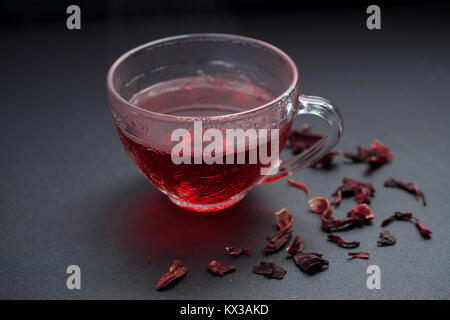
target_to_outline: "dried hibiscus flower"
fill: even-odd
[[[338,205],[341,201],[343,197],[354,196],[357,203],[370,203],[372,199],[375,189],[371,182],[363,183],[344,176],[343,180],[343,184],[332,194],[334,197],[332,201],[332,205]]]
[[[426,205],[426,201],[424,193],[414,184],[410,182],[408,183],[403,182],[399,180],[392,178],[391,178],[384,182],[384,186],[387,187],[394,187],[402,189],[414,195],[416,199],[417,200],[423,199],[422,200],[425,207]]]
[[[268,278],[271,278],[282,279],[286,273],[286,269],[285,271],[280,265],[273,261],[262,261],[259,266],[257,266],[253,267],[253,271],[254,273],[263,275]]]
[[[395,244],[396,240],[396,237],[388,231],[386,230],[384,230],[380,232],[379,239],[377,242],[378,244],[378,246],[387,246]]]
[[[366,223],[374,217],[374,216],[370,208],[367,204],[360,204],[356,206],[350,211],[347,213],[347,217],[342,219],[334,220],[334,211],[329,202],[327,198],[321,197],[316,197],[309,200],[309,204],[312,211],[316,212],[321,214],[321,219],[322,227],[325,231],[329,231],[340,228],[346,226],[350,227],[356,225],[362,225]]]
[[[279,230],[271,237],[267,236],[266,239],[268,245],[267,246],[264,251],[265,254],[271,254],[276,252],[280,250],[289,240],[291,236],[292,232],[292,227],[293,219],[291,215],[287,209],[283,209],[275,213],[275,215],[277,218],[278,226]]]
[[[208,265],[208,270],[215,274],[222,276],[228,273],[234,272],[237,268],[233,266],[225,266],[223,265],[219,262],[215,260],[212,260]]]
[[[359,146],[357,148],[357,153],[344,152],[344,156],[349,159],[353,160],[355,162],[364,162],[369,164],[373,166],[378,166],[384,164],[393,158],[393,156],[388,147],[381,143],[379,140],[375,139],[371,145],[370,149],[365,149]]]
[[[166,287],[176,279],[183,277],[188,271],[188,268],[184,265],[182,261],[178,260],[174,260],[174,261],[168,272],[161,277],[158,282],[156,286],[156,288],[158,291]]]
[[[288,179],[287,181],[289,184],[301,189],[304,190],[307,195],[309,195],[309,190],[307,186],[299,182],[295,181],[292,179]]]
[[[288,254],[292,257],[299,268],[304,272],[311,273],[323,270],[325,265],[328,267],[329,263],[326,259],[322,258],[322,254],[318,252],[304,252],[304,242],[299,233],[294,239],[291,245],[286,250]]]
[[[354,258],[365,259],[369,259],[370,257],[370,253],[366,252],[349,252],[348,255],[349,256],[353,259]]]
[[[360,242],[358,241],[347,241],[343,240],[340,236],[333,234],[329,234],[327,237],[329,241],[336,243],[339,246],[345,248],[354,248],[359,246]]]
[[[424,227],[422,222],[416,218],[414,217],[412,213],[408,213],[396,212],[391,216],[383,221],[382,222],[381,226],[385,226],[389,224],[391,222],[395,220],[404,221],[411,221],[416,224],[417,227],[420,233],[423,237],[428,238],[431,236],[432,232]]]
[[[300,130],[292,130],[290,134],[289,139],[294,154],[298,154],[308,149],[314,145],[321,140],[323,136],[318,134],[313,133],[311,128],[308,124],[304,124]],[[312,167],[330,167],[332,163],[333,158],[342,152],[339,150],[331,150],[321,159],[312,165]]]
[[[239,256],[243,254],[244,255],[250,256],[252,255],[252,251],[251,249],[235,247],[231,246],[229,247],[225,247],[226,252],[230,255]]]

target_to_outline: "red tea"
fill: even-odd
[[[170,132],[159,132],[154,128],[150,128],[153,142],[156,134],[161,136],[161,143],[149,145],[145,143],[146,137],[136,138],[118,126],[119,136],[130,156],[148,179],[161,190],[171,196],[171,200],[184,207],[198,209],[197,205],[206,205],[202,211],[208,211],[208,205],[223,204],[213,209],[228,207],[240,200],[240,195],[265,178],[261,173],[261,168],[269,165],[262,165],[259,160],[256,164],[251,164],[247,161],[243,164],[228,164],[224,153],[222,164],[215,163],[211,164],[194,164],[193,155],[191,164],[182,163],[177,165],[172,162],[170,144],[166,141],[170,140]],[[274,99],[274,95],[266,88],[254,84],[247,80],[202,75],[200,76],[177,79],[157,84],[140,92],[131,98],[130,102],[146,110],[170,115],[196,117],[225,115],[245,111],[262,105]],[[291,122],[279,128],[279,152],[284,147],[290,131]],[[239,153],[244,153],[245,159],[249,159],[249,155],[253,150],[248,147],[241,151],[234,151],[234,159],[237,159]],[[258,144],[256,148],[266,148],[270,150],[271,141],[269,135],[267,143]]]

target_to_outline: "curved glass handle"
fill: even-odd
[[[321,97],[300,95],[299,99],[300,105],[297,115],[307,114],[317,116],[326,121],[330,128],[330,134],[325,136],[318,142],[310,148],[288,160],[282,162],[278,169],[278,172],[273,175],[266,178],[262,183],[271,182],[290,175],[315,163],[328,153],[337,143],[341,138],[343,131],[343,122],[342,117],[338,108],[331,104],[331,102]]]

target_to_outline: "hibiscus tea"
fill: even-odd
[[[240,200],[251,187],[260,182],[266,177],[261,174],[261,168],[266,166],[259,161],[255,164],[251,164],[248,160],[251,152],[256,151],[247,145],[244,149],[238,150],[234,149],[234,160],[241,156],[246,160],[244,164],[228,164],[224,153],[222,164],[217,163],[209,164],[204,163],[194,164],[194,151],[191,152],[192,158],[191,164],[184,163],[174,164],[171,157],[172,148],[169,142],[170,133],[164,132],[158,132],[158,128],[149,128],[152,136],[151,142],[161,137],[160,143],[148,144],[145,136],[135,137],[118,125],[119,136],[127,151],[136,164],[147,178],[162,191],[170,196],[171,200],[183,207],[190,209],[190,204],[212,205],[223,203],[222,209],[231,205]],[[255,84],[245,79],[241,79],[201,75],[163,82],[140,91],[131,98],[130,102],[146,110],[168,115],[188,117],[220,116],[249,110],[269,102],[276,97],[267,88]],[[281,152],[288,138],[292,122],[288,122],[279,128],[279,151]],[[265,148],[270,151],[272,142],[268,135],[268,141],[257,145],[256,148]],[[210,211],[207,208],[201,211]]]

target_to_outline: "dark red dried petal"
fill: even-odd
[[[326,231],[330,231],[341,228],[345,226],[351,225],[355,224],[355,218],[351,218],[335,219],[337,220],[331,219],[327,219],[322,217],[322,229]]]
[[[341,201],[344,194],[347,196],[354,195],[357,203],[370,203],[375,190],[371,182],[363,183],[352,179],[347,177],[343,178],[343,184],[332,194],[334,197],[331,204],[338,205]]]
[[[370,148],[371,149],[365,149],[359,146],[357,148],[357,153],[344,152],[344,156],[349,159],[355,162],[363,162],[367,163],[371,165],[378,166],[383,164],[387,162],[393,158],[393,156],[388,147],[381,143],[379,140],[375,139]]]
[[[393,157],[393,156],[388,147],[382,143],[381,142],[380,140],[376,139],[375,139],[372,144],[371,146],[371,150],[376,151],[380,154],[381,154],[387,159],[392,159]]]
[[[252,254],[252,250],[247,248],[242,248],[230,246],[231,247],[225,247],[226,252],[231,255],[237,256],[244,255],[251,256]]]
[[[326,198],[322,197],[317,197],[310,199],[309,204],[311,209],[315,212],[321,213],[321,219],[322,227],[325,231],[329,231],[340,228],[346,226],[351,226],[357,224],[361,225],[365,223],[374,217],[373,213],[371,211],[369,206],[365,204],[358,205],[349,212],[347,213],[347,217],[342,219],[334,219],[334,211],[329,202]]]
[[[328,213],[330,211],[331,207],[329,202],[328,199],[327,199],[323,197],[314,197],[308,201],[310,207],[312,211],[323,214],[323,213],[327,212]]]
[[[267,246],[264,251],[265,254],[271,254],[276,252],[280,250],[289,240],[291,236],[292,232],[292,227],[293,219],[291,215],[287,209],[283,209],[275,213],[279,230],[272,236],[267,236],[266,239],[268,245]]]
[[[418,229],[422,236],[426,238],[430,238],[430,236],[432,233],[431,231],[425,228],[424,227],[422,222],[416,218],[414,217],[412,213],[408,213],[396,212],[391,216],[383,221],[381,225],[384,226],[395,220],[404,221],[411,221],[415,223]]]
[[[416,224],[418,229],[422,236],[426,238],[429,238],[432,233],[432,232],[424,227],[422,222],[416,219]]]
[[[408,192],[414,195],[416,199],[417,200],[421,199],[425,207],[426,205],[426,199],[424,194],[418,187],[418,186],[411,182],[407,183],[404,182],[393,178],[391,178],[384,182],[384,186],[387,187],[394,187],[399,188]]]
[[[388,231],[386,230],[384,230],[380,232],[379,239],[377,242],[378,244],[378,246],[387,246],[395,244],[396,240],[395,236]]]
[[[184,265],[182,261],[178,260],[175,260],[170,268],[168,273],[164,274],[159,280],[156,286],[156,290],[160,290],[164,288],[176,279],[183,277],[188,271],[188,268]]]
[[[299,253],[303,253],[304,249],[304,242],[300,234],[296,235],[293,241],[286,251],[287,251],[288,255],[293,256]]]
[[[391,222],[395,220],[400,220],[407,221],[412,219],[414,214],[410,213],[395,212],[394,215],[393,215],[386,219],[382,221],[382,222],[381,226],[385,226],[389,224]]]
[[[295,181],[291,179],[287,179],[289,180],[286,180],[289,184],[301,189],[304,190],[307,195],[309,195],[309,190],[307,186],[299,182]]]
[[[347,217],[351,218],[355,218],[358,223],[359,221],[359,224],[364,224],[368,222],[370,220],[374,218],[374,214],[372,212],[370,208],[367,204],[363,203],[356,206],[350,211],[347,213]]]
[[[219,262],[215,260],[212,260],[208,265],[208,270],[215,274],[222,276],[228,273],[234,272],[237,268],[233,266],[225,266],[223,265]]]
[[[367,259],[371,258],[370,257],[370,253],[366,252],[349,252],[348,255],[349,256],[352,258]]]
[[[339,236],[334,234],[330,234],[327,236],[328,240],[329,240],[335,243],[339,246],[345,248],[354,248],[359,246],[360,242],[358,241],[351,241],[349,242],[344,240]]]
[[[329,261],[323,258],[321,253],[313,252],[310,252],[306,253],[302,253],[296,254],[293,258],[295,262],[300,269],[305,272],[313,272],[322,271],[324,266],[328,266],[329,265]]]
[[[282,279],[286,273],[286,269],[285,271],[280,265],[273,261],[262,261],[259,266],[257,266],[253,267],[253,271],[254,273],[263,275],[268,278],[271,278]]]
[[[292,226],[288,226],[290,227],[284,227],[278,230],[278,232],[272,236],[271,237],[267,236],[266,239],[267,243],[267,247],[264,249],[264,253],[267,254],[271,254],[276,252],[280,250],[289,240],[291,236],[292,232]]]

